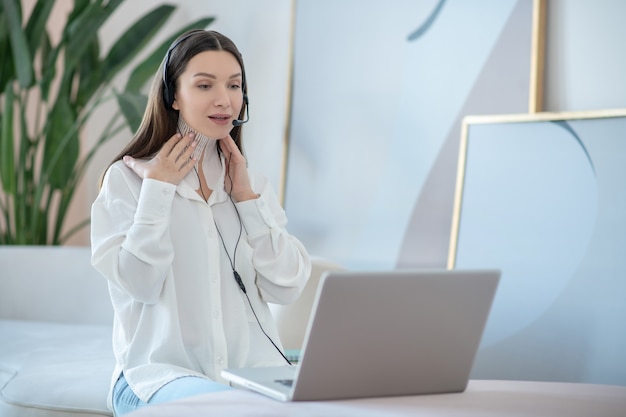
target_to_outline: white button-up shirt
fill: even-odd
[[[255,316],[274,343],[282,349],[275,324],[266,302],[287,304],[299,296],[310,274],[310,259],[303,245],[285,230],[287,219],[269,183],[263,178],[251,174],[250,179],[254,191],[261,194],[259,198],[234,204],[224,190],[224,163],[211,148],[202,164],[212,193],[207,203],[195,192],[199,184],[194,170],[178,185],[139,177],[120,160],[112,165],[106,173],[101,190],[92,207],[92,264],[107,280],[114,310],[113,347],[116,360],[112,387],[122,371],[130,386],[141,400],[146,401],[163,385],[179,377],[193,375],[224,382],[219,373],[225,368],[284,364],[284,360],[263,333]],[[243,280],[253,309],[235,281],[229,256]]]

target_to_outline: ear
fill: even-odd
[[[174,100],[172,104],[172,108],[179,111],[180,109],[176,99],[176,97],[174,94]]]

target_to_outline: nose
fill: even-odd
[[[224,87],[214,88],[215,95],[214,96],[214,105],[220,107],[229,107],[230,105],[230,98],[227,89]]]

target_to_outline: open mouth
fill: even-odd
[[[209,116],[209,118],[215,121],[221,122],[225,122],[229,120],[231,116],[227,115],[211,115],[213,116]]]

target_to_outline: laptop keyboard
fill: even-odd
[[[281,384],[288,387],[291,387],[293,383],[293,379],[278,379],[273,382],[275,382]]]

